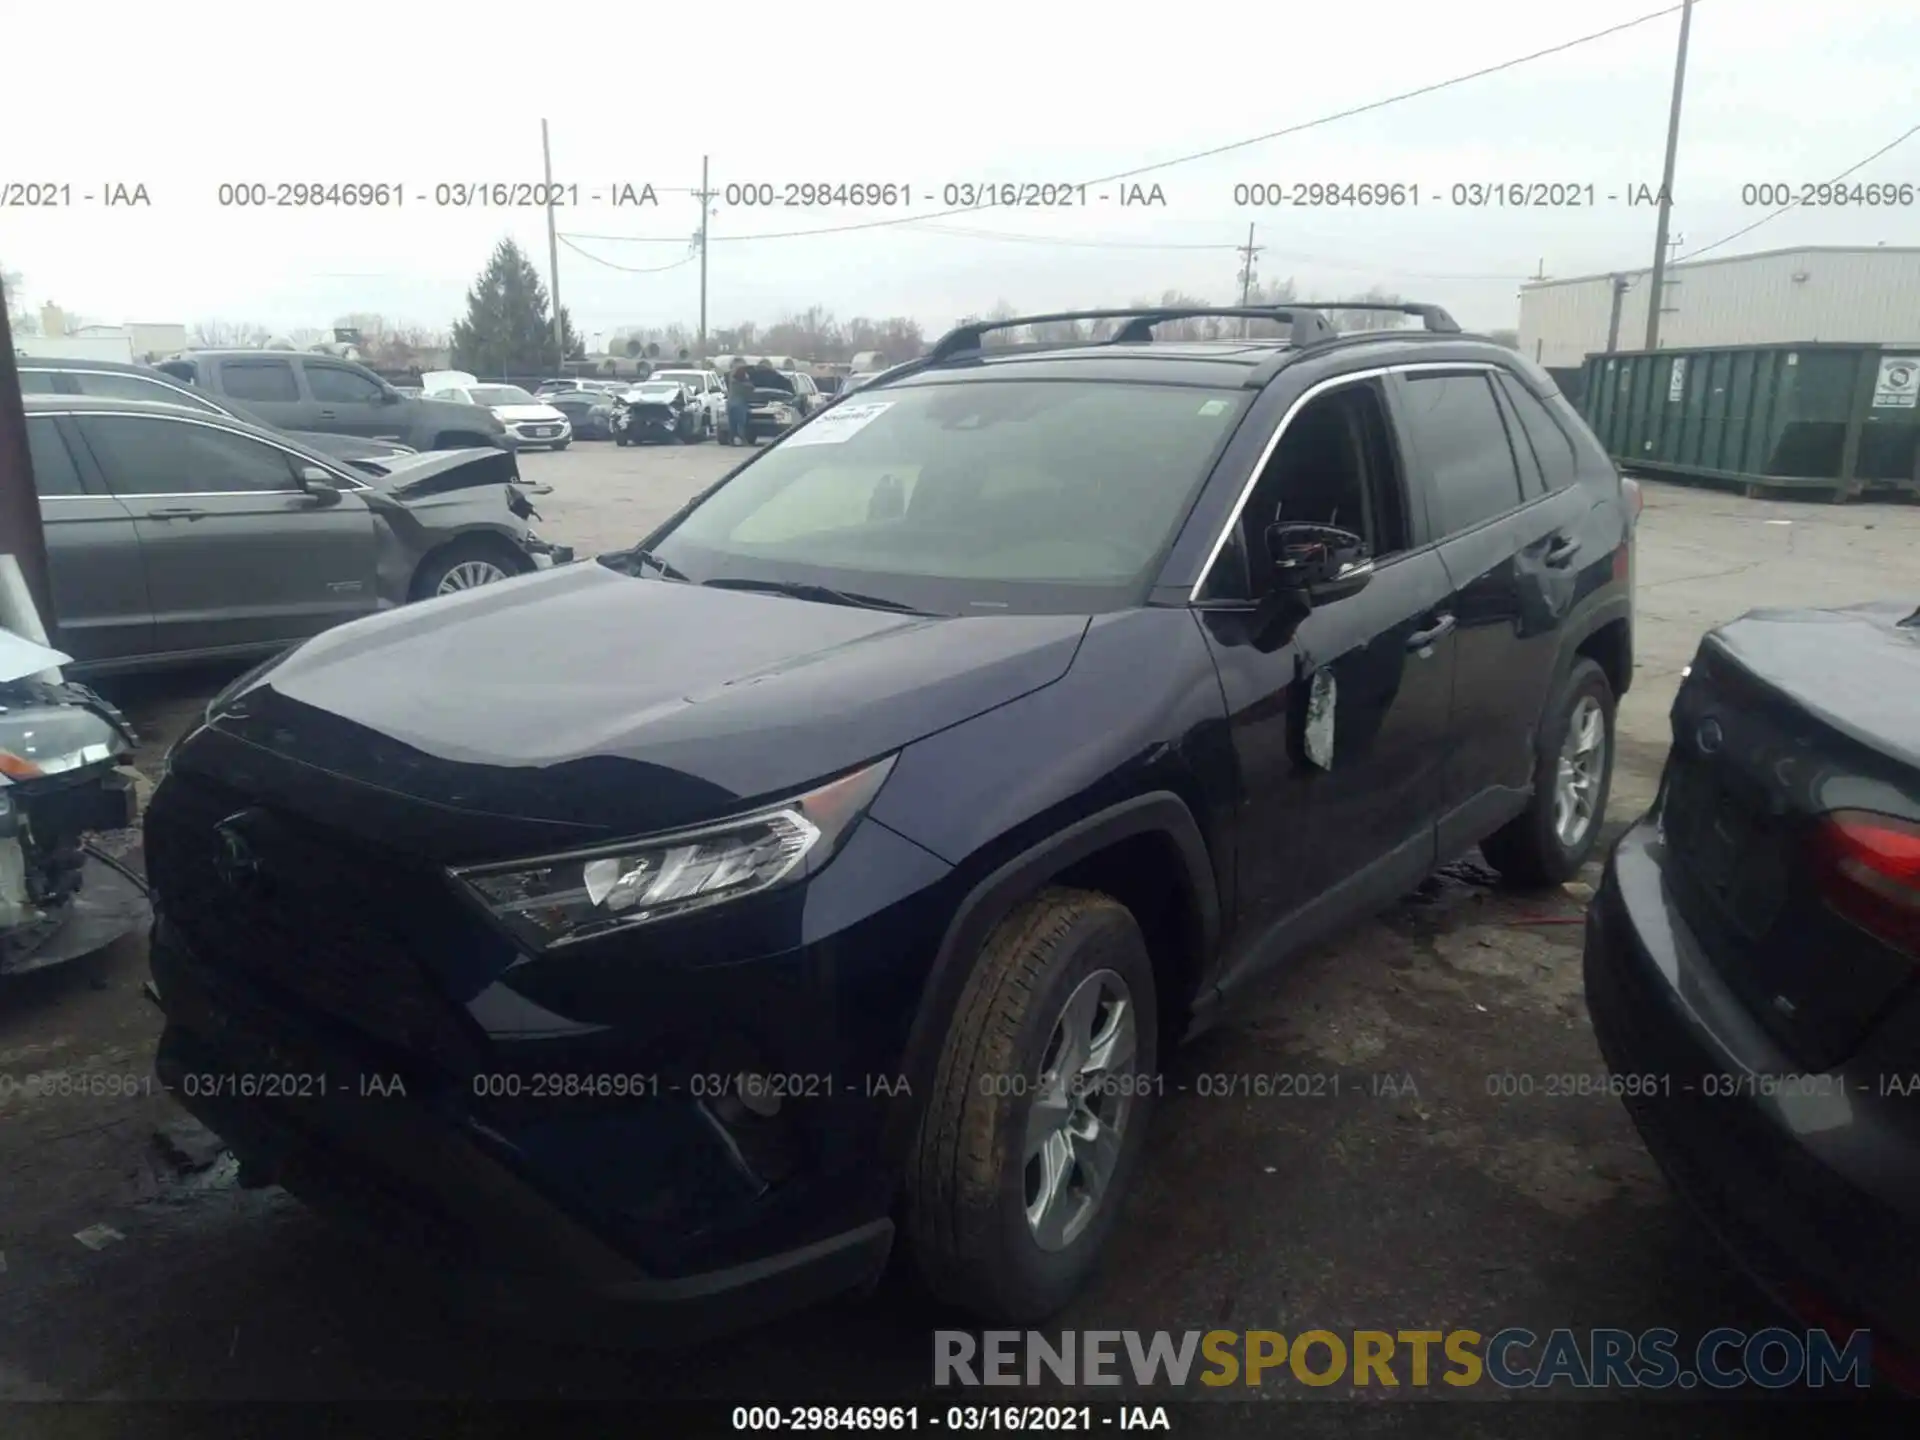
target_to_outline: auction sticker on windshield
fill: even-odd
[[[826,412],[788,437],[784,443],[786,447],[842,443],[870,424],[895,403],[890,401],[859,403],[844,403]]]

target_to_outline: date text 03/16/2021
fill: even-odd
[[[1173,1414],[1166,1405],[1110,1403],[1106,1404],[1046,1405],[1008,1403],[937,1406],[903,1405],[744,1405],[732,1407],[729,1429],[737,1432],[800,1433],[949,1431],[963,1433],[1050,1433],[1079,1434],[1109,1431],[1174,1431]]]

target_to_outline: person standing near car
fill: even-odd
[[[742,359],[736,363],[729,375],[727,393],[728,444],[755,443],[751,431],[751,407],[755,390],[751,367]]]

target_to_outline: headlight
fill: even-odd
[[[0,772],[12,781],[27,780],[58,774],[112,759],[126,747],[123,739],[106,720],[86,709],[64,706],[36,706],[0,711]]]
[[[452,877],[507,932],[533,951],[548,951],[613,932],[696,911],[781,887],[816,873],[828,863],[881,788],[895,761],[891,756],[783,803],[707,825],[559,855],[450,870]]]

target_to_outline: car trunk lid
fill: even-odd
[[[1672,750],[1659,802],[1674,901],[1717,969],[1797,1062],[1825,1070],[1853,1054],[1872,1027],[1915,983],[1920,933],[1920,633],[1905,606],[1876,605],[1837,610],[1758,610],[1706,636],[1674,702]]]

